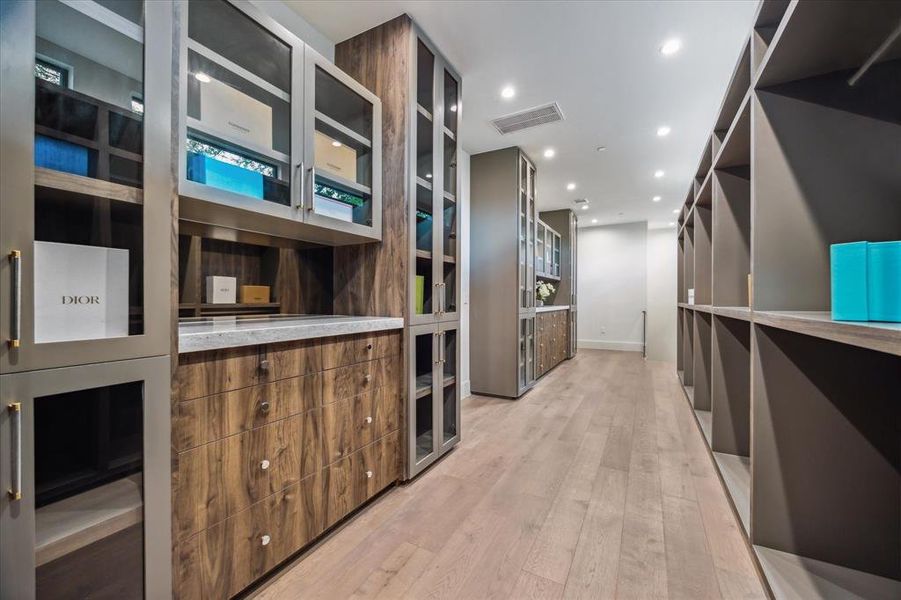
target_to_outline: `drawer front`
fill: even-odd
[[[316,408],[321,405],[321,374],[316,374],[290,378],[233,391],[199,398],[179,403],[175,410],[173,445],[181,451],[211,442]]]
[[[217,393],[251,386],[258,382],[258,376],[260,369],[260,357],[259,348],[255,346],[185,354],[179,355],[179,364],[176,371],[176,383],[178,399],[184,401]]]
[[[342,399],[349,398],[382,387],[389,387],[399,392],[400,387],[401,369],[400,356],[391,358],[384,358],[329,370],[323,373],[323,403],[327,404]]]
[[[295,341],[278,344],[272,344],[261,347],[260,352],[260,382],[266,382],[315,373],[322,370],[321,342],[317,339],[311,340]]]
[[[345,457],[393,431],[399,428],[398,416],[400,396],[389,387],[383,387],[373,391],[327,404],[323,408],[323,436],[325,459],[329,464]]]
[[[331,369],[386,357],[396,356],[400,354],[401,336],[399,332],[390,331],[351,336],[338,336],[323,340],[322,351],[324,369]]]
[[[314,410],[181,453],[178,457],[177,473],[174,482],[174,527],[176,539],[182,539],[207,528],[247,508],[254,503],[297,482],[303,477],[318,472],[322,466],[321,409]]]
[[[399,472],[399,460],[398,448],[399,432],[395,431],[388,435],[330,466],[327,470],[327,492],[326,526],[331,526],[351,512],[387,486],[397,480]]]
[[[305,545],[324,529],[323,505],[315,500],[324,496],[322,473],[310,477],[279,492],[180,544],[176,554],[176,596],[181,599],[200,599],[221,600],[235,595]]]

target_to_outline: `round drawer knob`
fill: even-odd
[[[364,420],[365,424],[371,424],[373,420],[371,416],[367,416]]]
[[[264,401],[260,402],[259,408],[262,413],[268,413],[270,409],[270,402],[268,401]]]
[[[370,470],[369,469],[366,473],[367,478],[372,478],[373,474],[374,473]]]
[[[373,345],[374,344],[370,343],[368,344],[367,345],[367,350],[371,350],[373,349]]]
[[[366,383],[370,382],[372,378],[371,374],[369,374],[367,373],[363,378]]]
[[[267,534],[262,536],[261,537],[261,544],[262,546],[266,546],[270,543],[271,539],[271,537]]]
[[[260,361],[260,365],[259,366],[260,370],[264,372],[268,372],[269,370],[269,363],[268,359],[264,359]]]
[[[266,470],[268,469],[270,465],[270,461],[266,459],[265,459],[261,461],[260,466],[262,470]]]

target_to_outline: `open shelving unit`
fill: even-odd
[[[830,244],[862,240],[887,241],[901,237],[901,171],[898,167],[901,121],[901,43],[897,40],[871,60],[901,22],[901,3],[837,1],[828,3],[766,0],[760,6],[747,44],[743,47],[678,220],[677,372],[762,576],[775,598],[901,598],[901,402],[901,323],[833,321],[830,311]]]

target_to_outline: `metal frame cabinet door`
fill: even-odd
[[[440,417],[440,427],[438,431],[440,436],[439,453],[444,454],[459,442],[461,438],[461,411],[460,346],[460,332],[459,323],[446,322],[439,326],[439,363],[440,376],[437,380],[440,387],[440,394],[435,397],[436,404],[435,411]],[[452,374],[453,380],[454,406],[453,416],[455,423],[454,434],[445,439],[445,409],[444,405],[445,393],[445,379]],[[448,351],[452,352],[453,365],[452,369],[448,369]],[[448,348],[449,340],[452,340],[452,346]],[[454,337],[450,338],[447,333],[452,333]]]
[[[35,344],[34,319],[35,170],[34,166],[35,104],[36,2],[24,0],[4,0],[0,5],[0,67],[3,73],[3,84],[0,88],[0,180],[0,305],[0,374],[169,353],[169,298],[171,223],[170,147],[171,111],[172,6],[162,2],[145,2],[144,51],[144,134],[143,198],[155,200],[142,203],[143,233],[143,332],[138,335]]]
[[[305,45],[304,54],[303,127],[304,133],[303,172],[300,179],[302,188],[301,197],[302,219],[305,223],[327,229],[353,234],[372,241],[382,241],[382,160],[381,101],[377,96],[310,47]],[[372,105],[371,164],[371,184],[370,189],[371,215],[371,225],[350,222],[317,213],[313,208],[315,188],[316,164],[314,137],[316,129],[316,77],[317,69],[324,71]]]
[[[20,599],[33,598],[36,592],[35,569],[35,488],[33,475],[35,466],[34,409],[36,398],[69,392],[143,380],[143,456],[144,590],[146,599],[169,598],[172,590],[171,576],[170,407],[170,366],[168,357],[156,357],[6,375],[0,376],[0,443],[4,458],[0,463],[0,484],[2,491],[0,502],[0,527],[3,533],[0,543],[0,597]]]
[[[435,223],[437,235],[433,234],[433,239],[436,243],[434,252],[437,282],[439,282],[438,293],[439,302],[438,321],[459,321],[461,294],[460,287],[461,281],[459,222],[461,179],[460,169],[456,166],[453,170],[454,213],[456,232],[453,243],[453,261],[454,310],[448,311],[448,289],[444,271],[445,243],[445,190],[448,186],[445,176],[445,138],[447,131],[445,126],[446,106],[445,72],[455,79],[457,86],[457,105],[456,118],[459,125],[462,114],[461,108],[462,82],[459,75],[440,54],[436,52],[434,73],[435,107],[433,114],[433,126],[435,134],[433,152],[433,214],[438,215]],[[455,151],[454,162],[458,161],[460,149],[458,125],[456,135],[452,135]]]
[[[408,378],[407,423],[407,477],[412,478],[430,465],[439,455],[439,448],[440,416],[436,410],[436,399],[441,389],[439,379],[440,374],[439,351],[439,336],[437,324],[427,324],[410,327],[409,332],[409,342],[407,346]],[[431,371],[432,446],[431,453],[417,459],[417,408],[418,404],[417,391],[417,370],[416,337],[431,336],[428,341],[431,345],[430,367]]]

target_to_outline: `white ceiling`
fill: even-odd
[[[427,1],[417,0],[345,1],[287,1],[290,6],[332,41],[340,42],[405,12],[411,15],[463,76],[463,148],[472,154],[519,144],[538,164],[539,208],[571,207],[574,198],[587,197],[591,208],[579,212],[581,224],[648,221],[651,226],[666,226],[684,199],[736,61],[749,33],[757,0],[683,1]],[[488,123],[493,118],[557,100],[566,120],[503,136]],[[675,37],[682,41],[682,50],[667,58],[657,51],[664,40]],[[500,89],[513,84],[517,93],[511,101],[500,98]],[[673,128],[669,136],[660,139],[655,132],[663,124]],[[543,159],[542,152],[548,146],[557,150],[554,159]],[[578,184],[574,192],[565,191],[568,181]],[[662,179],[652,177],[657,168],[666,171]],[[660,203],[650,201],[655,194],[663,197]]]

